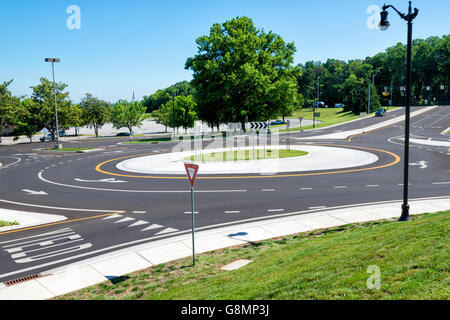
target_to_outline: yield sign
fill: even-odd
[[[190,182],[191,188],[193,188],[194,182],[198,172],[199,166],[195,164],[189,164],[185,163],[184,165],[185,167],[189,182]]]

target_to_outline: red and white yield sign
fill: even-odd
[[[184,164],[188,179],[191,186],[192,189],[196,178],[199,167],[199,166],[195,164],[190,164],[186,163]]]

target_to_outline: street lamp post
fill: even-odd
[[[177,90],[176,92],[172,92],[173,109],[172,112],[172,125],[175,126],[174,115],[174,110],[175,98],[177,95]],[[173,127],[173,135],[175,138],[175,127]],[[175,84],[175,89],[178,90],[176,85]]]
[[[368,100],[368,110],[367,114],[369,115],[370,113],[371,107],[370,109],[371,105],[371,86],[369,82],[369,88],[368,93],[369,91]],[[372,77],[372,86],[374,86],[374,80],[375,76],[378,74],[378,70]]]
[[[403,200],[402,209],[402,213],[399,221],[410,221],[408,198],[408,186],[409,152],[410,124],[410,115],[411,93],[411,68],[412,46],[412,22],[417,16],[419,11],[416,7],[412,11],[411,1],[409,1],[409,5],[408,14],[404,14],[400,12],[392,5],[384,5],[381,14],[381,20],[379,26],[382,31],[384,31],[388,29],[390,25],[387,19],[388,13],[387,9],[391,8],[396,11],[399,16],[404,20],[407,21],[408,28],[407,43],[407,59],[406,82],[406,97],[405,120],[404,166]]]
[[[60,144],[59,128],[58,121],[57,103],[56,90],[55,78],[54,67],[54,63],[59,63],[60,61],[60,59],[56,58],[47,58],[46,57],[45,62],[51,62],[52,64],[53,84],[54,98],[55,108],[56,128],[56,143],[55,147],[56,149],[60,149],[62,148],[62,144]]]

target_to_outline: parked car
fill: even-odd
[[[130,133],[128,132],[123,132],[116,134],[116,136],[130,136]],[[131,135],[134,135],[134,133],[132,130]]]
[[[379,117],[384,115],[386,113],[386,109],[382,108],[380,108],[380,110],[379,108],[375,114],[375,117]]]
[[[46,137],[47,140],[53,140],[53,133],[49,132]],[[66,134],[65,130],[60,130],[59,133],[59,137],[61,137],[66,136]]]
[[[270,123],[271,127],[273,125],[279,125],[286,124],[286,122],[281,120],[275,120]]]
[[[335,108],[345,108],[345,105],[340,103],[336,103],[335,106]]]
[[[317,102],[315,102],[313,103],[313,107],[318,108],[323,108],[328,106],[325,106],[325,103],[321,101]]]

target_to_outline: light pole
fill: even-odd
[[[176,91],[174,92],[172,92],[173,109],[172,112],[172,125],[174,126],[173,129],[173,135],[175,138],[175,129],[174,112],[174,103],[176,95],[177,95],[177,85],[175,85],[175,89]]]
[[[387,9],[391,8],[396,11],[399,16],[404,20],[407,21],[408,30],[407,35],[407,58],[406,81],[406,98],[405,121],[404,165],[403,201],[402,208],[402,213],[399,221],[410,221],[408,198],[408,180],[409,158],[409,148],[410,126],[410,115],[411,93],[411,68],[412,46],[412,22],[417,16],[419,11],[416,7],[412,11],[411,1],[409,1],[408,15],[400,12],[392,5],[384,5],[381,14],[381,20],[379,26],[382,31],[384,31],[388,29],[390,25],[387,19],[388,15]]]
[[[61,59],[57,58],[47,58],[46,57],[45,62],[51,62],[52,64],[53,84],[54,98],[55,108],[56,128],[56,143],[55,147],[56,149],[60,149],[62,148],[62,144],[60,144],[59,128],[58,121],[57,103],[56,90],[55,78],[54,67],[54,63],[59,63]]]
[[[371,86],[369,82],[368,99],[368,110],[367,114],[369,115],[370,114],[371,98]],[[379,73],[378,72],[377,70],[374,75],[372,77],[372,86],[374,86],[374,80],[375,76]]]
[[[318,76],[317,83],[317,107],[319,107],[320,93],[320,76]],[[313,103],[313,128],[315,128],[315,120],[316,116],[315,107]]]

